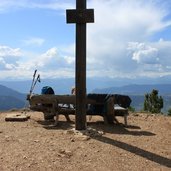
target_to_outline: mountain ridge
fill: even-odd
[[[16,108],[17,109],[23,108],[25,106],[26,102],[26,95],[21,93],[17,91],[2,85],[0,85],[0,111],[8,110]]]
[[[150,85],[144,84],[140,85],[136,84],[129,84],[131,85],[127,85],[119,87],[112,87],[100,89],[95,89],[94,88],[93,93],[112,93],[110,94],[114,93],[114,94],[116,93],[130,95],[143,95],[147,93],[149,93],[154,89],[158,90],[159,92],[159,94],[164,95],[171,95],[171,84],[148,84]]]
[[[167,80],[163,79],[165,78],[160,78],[161,80],[160,82],[153,79],[154,80],[147,80],[143,82],[141,80],[123,79],[107,78],[100,77],[98,78],[87,78],[86,82],[87,92],[87,93],[91,93],[92,92],[96,89],[106,89],[114,87],[118,89],[118,87],[123,87],[123,89],[127,88],[130,86],[134,87],[133,86],[135,85],[140,86],[144,86],[149,85],[147,86],[152,86],[151,89],[156,85],[171,85],[171,82],[168,81],[171,80],[171,79]],[[41,81],[41,83],[37,83],[34,90],[35,93],[39,93],[41,92],[41,88],[45,86],[50,86],[54,89],[56,94],[70,94],[71,88],[72,87],[75,85],[75,79],[73,78],[58,78],[54,79],[52,78],[46,79],[42,78]],[[0,84],[13,89],[22,93],[29,93],[32,81],[31,79],[29,80],[21,80],[23,81],[14,80],[0,81]],[[130,90],[130,95],[132,92],[132,90]],[[169,93],[171,94],[171,92],[169,89]]]
[[[148,85],[144,85],[130,84],[132,85],[128,85],[117,87],[111,87],[107,88],[95,89],[89,93],[95,93],[104,94],[102,93],[109,94],[121,94],[130,96],[132,100],[131,106],[135,108],[138,111],[143,109],[144,95],[146,93],[150,93],[153,89],[157,89],[159,91],[159,95],[163,96],[164,102],[164,107],[163,111],[166,112],[171,106],[171,84],[160,84]],[[23,108],[25,105],[27,101],[26,100],[26,94],[22,93],[19,92],[20,88],[16,90],[6,87],[8,86],[0,85],[0,110],[8,110],[14,108]],[[66,83],[63,84],[63,87],[61,87],[57,90],[63,89],[63,88],[68,89],[68,94],[70,94],[70,89],[66,87],[72,85],[72,81],[71,79],[70,85],[66,85]],[[62,91],[55,91],[55,94],[67,94]],[[41,90],[41,85],[37,86],[38,94],[40,94]],[[23,86],[22,83],[21,86]]]

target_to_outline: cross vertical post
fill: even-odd
[[[92,9],[86,9],[86,0],[76,0],[76,10],[67,10],[67,23],[76,23],[76,75],[75,73],[76,78],[75,82],[76,88],[76,126],[75,124],[76,130],[82,130],[86,129],[86,81],[86,23],[90,23],[94,22],[94,10]]]
[[[86,129],[86,23],[82,23],[84,24],[76,24],[76,129],[79,130]],[[78,9],[86,9],[86,0],[81,0],[83,1],[77,0],[76,7]]]

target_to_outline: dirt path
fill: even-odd
[[[42,113],[30,112],[31,117],[28,121],[22,122],[6,122],[5,117],[8,113],[0,113],[0,171],[16,171],[20,170],[25,171],[56,171],[60,170],[67,171],[71,170],[74,171],[80,170],[85,171],[112,171],[117,170],[125,171],[132,170],[130,171],[159,170],[171,170],[171,117],[167,117],[156,115],[149,116],[146,114],[131,114],[128,118],[128,127],[126,128],[122,125],[104,125],[103,121],[101,117],[93,117],[91,121],[88,122],[88,128],[86,131],[80,132],[74,130],[74,122],[68,123],[66,122],[64,117],[60,116],[59,127],[53,127],[50,122],[44,122]],[[118,118],[121,123],[123,123],[123,118]],[[73,122],[75,117],[71,117]]]

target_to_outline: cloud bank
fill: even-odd
[[[87,75],[90,77],[123,77],[131,78],[140,76],[155,77],[170,75],[171,73],[171,63],[169,59],[171,55],[171,40],[166,40],[162,39],[162,34],[169,29],[171,29],[171,17],[169,19],[171,3],[170,1],[152,0],[147,1],[145,0],[122,0],[88,0],[88,7],[95,9],[95,24],[88,24],[87,45]],[[68,44],[62,47],[55,46],[40,52],[24,52],[24,49],[18,48],[13,48],[5,46],[7,50],[3,50],[4,44],[0,48],[0,68],[6,75],[10,76],[11,73],[23,74],[23,77],[30,76],[35,68],[41,71],[44,77],[74,77],[75,68],[74,45],[74,39],[72,45]],[[17,9],[24,8],[28,8],[28,3],[30,4],[29,8],[36,8],[56,10],[60,10],[64,13],[66,8],[75,8],[75,1],[63,1],[55,0],[46,2],[36,1],[16,1],[18,2],[12,1],[2,1],[0,8],[1,12],[13,7]],[[43,38],[37,38],[26,39],[24,44],[29,45],[42,46],[47,41]],[[5,56],[11,56],[14,60],[9,62]],[[154,39],[157,34],[161,35],[160,39]]]
[[[100,74],[104,73],[111,77],[133,77],[141,75],[152,76],[157,75],[155,72],[155,74],[151,71],[147,73],[149,66],[156,69],[158,72],[158,74],[162,74],[160,63],[162,63],[162,68],[165,66],[161,58],[164,58],[162,54],[163,53],[168,56],[170,53],[169,49],[165,48],[168,51],[163,52],[162,47],[166,46],[165,41],[159,42],[150,43],[150,39],[156,35],[159,32],[163,31],[169,27],[171,28],[171,19],[165,19],[169,12],[164,3],[161,2],[159,6],[159,1],[136,1],[132,0],[124,1],[111,0],[107,1],[97,0],[99,1],[91,1],[91,6],[95,6],[95,12],[96,16],[94,25],[89,26],[88,42],[89,40],[88,49],[88,62],[90,67],[91,73],[95,72]],[[106,72],[101,72],[102,67]],[[168,42],[167,46],[170,46],[170,42]]]

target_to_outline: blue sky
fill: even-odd
[[[88,0],[87,8],[94,8],[95,12],[95,23],[87,25],[87,77],[93,77],[128,78],[138,78],[142,77],[155,78],[165,76],[171,76],[171,0]],[[71,9],[75,8],[75,0],[11,0],[0,0],[0,20],[1,24],[0,31],[0,80],[9,79],[30,79],[35,69],[37,69],[43,78],[73,78],[75,75],[75,26],[72,24],[66,24],[66,9]]]

